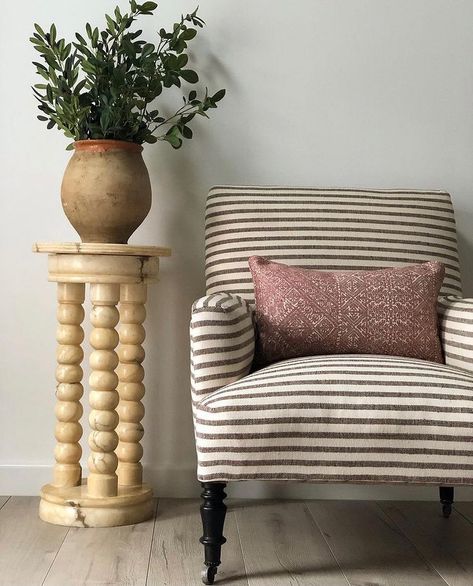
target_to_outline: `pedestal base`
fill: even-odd
[[[153,516],[154,506],[151,487],[145,484],[137,487],[119,487],[117,496],[97,498],[88,495],[86,481],[81,486],[61,488],[49,484],[44,486],[41,491],[41,498],[39,510],[39,515],[42,520],[57,525],[81,527],[108,527],[135,524],[147,520]]]

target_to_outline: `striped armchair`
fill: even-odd
[[[473,300],[462,299],[454,215],[449,193],[437,191],[346,189],[306,189],[226,186],[213,188],[208,195],[206,214],[206,296],[193,303],[191,323],[191,365],[193,411],[198,460],[198,477],[203,486],[201,510],[205,553],[203,583],[214,583],[223,538],[225,483],[250,479],[292,481],[368,483],[419,483],[439,486],[444,516],[450,515],[454,485],[473,485]],[[253,285],[247,262],[249,256],[257,254],[295,266],[330,270],[371,269],[404,265],[431,260],[444,262],[446,274],[439,302],[440,327],[446,365],[408,358],[372,355],[343,355],[315,356],[283,361],[258,370],[251,370],[255,345]]]

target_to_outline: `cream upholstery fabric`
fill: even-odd
[[[364,482],[401,482],[447,484],[473,484],[473,374],[456,367],[472,370],[473,301],[453,299],[462,295],[454,216],[449,194],[437,191],[262,188],[229,186],[213,188],[208,196],[206,219],[206,270],[207,296],[194,303],[191,322],[192,394],[200,480],[213,481],[264,479]],[[296,266],[331,270],[368,269],[405,265],[434,259],[445,263],[446,277],[441,294],[442,333],[448,366],[406,358],[363,355],[318,356],[282,362],[250,374],[254,352],[253,289],[247,260],[253,253]]]
[[[335,270],[392,267],[430,260],[437,260],[445,263],[446,273],[442,295],[461,295],[461,286],[454,215],[449,193],[443,192],[392,190],[303,189],[295,188],[226,186],[213,188],[208,195],[206,215],[206,271],[207,293],[230,292],[253,302],[253,286],[247,262],[248,257],[255,254],[277,261],[302,267]]]
[[[441,336],[446,364],[473,372],[473,299],[465,299],[449,296],[439,300],[440,326]]]
[[[199,463],[198,476],[201,481],[255,479],[366,482],[393,482],[473,484],[473,375],[454,368],[415,359],[366,355],[335,355],[294,359],[269,366],[206,396],[195,408],[196,437]]]
[[[190,332],[191,340],[191,378],[194,403],[198,401],[202,396],[236,380],[249,373],[254,356],[255,338],[253,320],[253,311],[244,299],[225,293],[221,293],[204,297],[195,302],[192,308]]]

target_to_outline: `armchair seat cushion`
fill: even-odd
[[[327,482],[425,483],[455,485],[473,485],[473,374],[452,367],[411,358],[370,355],[332,355],[291,359],[271,365],[207,395],[194,406],[198,461],[198,476],[200,481],[219,481],[252,479]]]

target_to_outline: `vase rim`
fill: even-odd
[[[143,148],[140,144],[127,141],[111,139],[85,139],[85,140],[74,141],[74,150],[80,151],[105,152],[111,150],[124,150],[138,152],[142,152]]]

